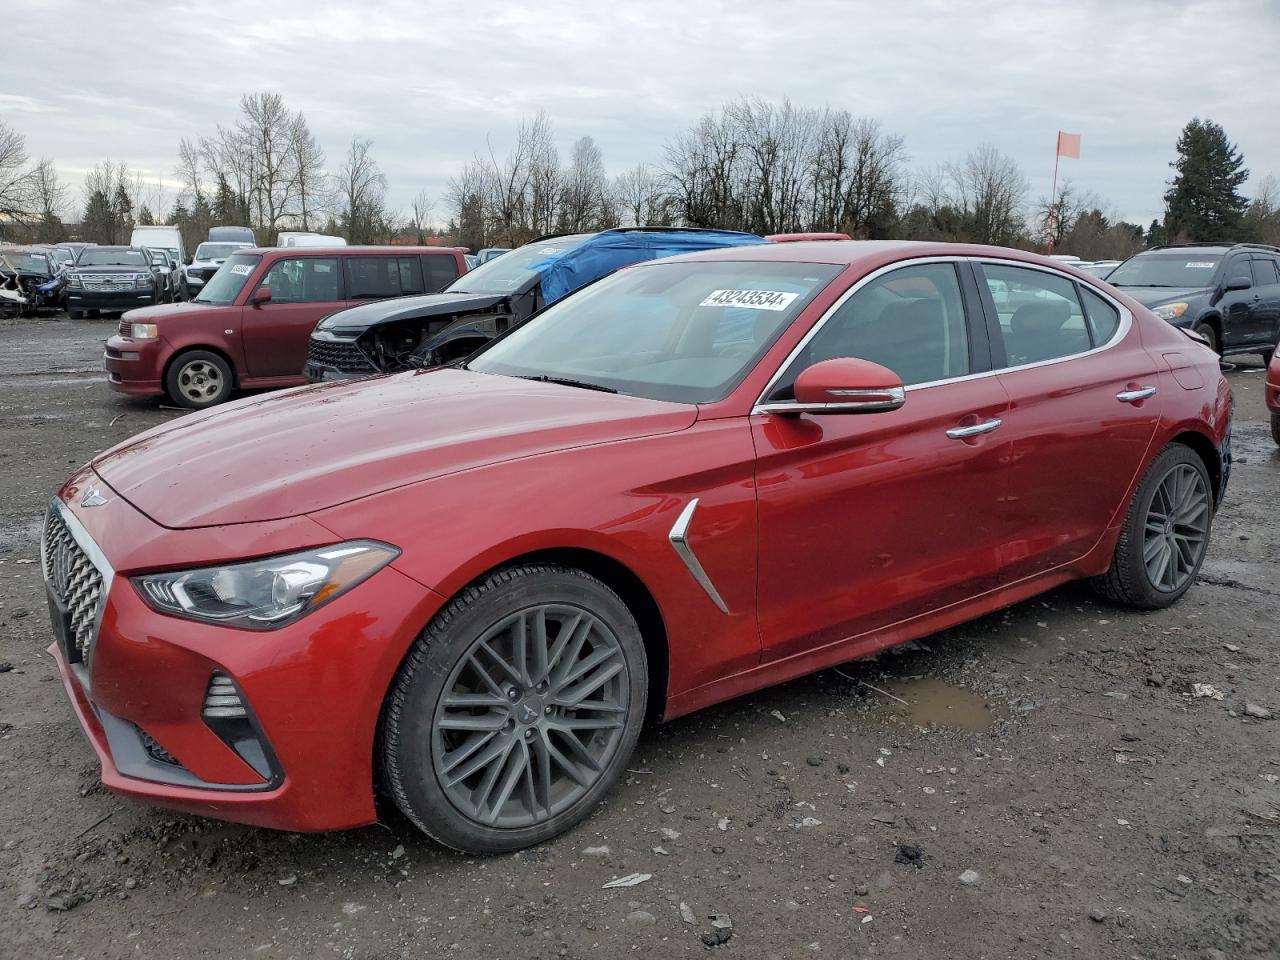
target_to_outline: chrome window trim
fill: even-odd
[[[693,516],[700,502],[699,498],[695,497],[684,507],[670,530],[668,537],[670,543],[694,579],[702,588],[718,609],[725,614],[730,613],[727,606],[697,558],[687,539]]]
[[[810,329],[779,366],[751,407],[751,415],[778,412],[774,408],[778,404],[765,401],[785,372],[809,343],[845,302],[865,286],[887,273],[906,267],[936,263],[970,264],[977,267],[987,263],[1037,270],[1077,284],[1085,283],[1080,279],[1047,266],[1016,260],[990,256],[933,256],[897,261],[879,268],[862,278],[837,299]],[[1133,325],[1133,315],[1124,305],[1098,286],[1086,284],[1092,292],[1100,296],[1119,311],[1120,321],[1114,334],[1106,343],[1083,352],[1052,359],[1014,366],[1010,366],[905,386],[906,393],[949,384],[981,379],[1007,373],[1041,367],[1089,356],[1112,348],[1127,336]],[[984,279],[976,276],[975,281],[980,285]],[[985,328],[985,312],[981,322]]]
[[[90,662],[96,654],[98,637],[115,574],[114,570],[104,554],[75,515],[60,498],[55,497],[51,502],[51,510],[56,511],[67,527],[72,537],[98,571],[103,580],[102,593],[93,624],[93,634],[90,646]],[[86,692],[89,692],[89,661],[78,665],[71,665]],[[42,571],[49,569],[45,553],[45,532],[42,528],[41,547]],[[84,670],[75,670],[80,665]],[[49,522],[46,515],[45,526]]]

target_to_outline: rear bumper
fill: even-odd
[[[1280,414],[1280,371],[1273,373],[1268,372],[1268,379],[1265,386],[1265,401],[1268,408],[1273,414]]]

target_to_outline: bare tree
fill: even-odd
[[[450,180],[446,196],[446,201],[452,217],[451,230],[463,246],[474,251],[486,246],[488,242],[485,188],[486,182],[485,172],[480,162],[473,160],[465,165],[461,173]]]
[[[257,222],[269,234],[274,234],[284,219],[296,216],[299,212],[299,184],[296,159],[292,146],[297,127],[295,117],[286,109],[282,97],[277,93],[267,91],[241,96],[241,115],[236,128],[251,162],[250,198]]]
[[[580,138],[574,145],[569,166],[564,175],[560,198],[558,226],[561,231],[573,233],[599,229],[609,220],[610,205],[607,194],[607,182],[601,150],[590,136]]]
[[[309,128],[303,114],[299,112],[293,117],[289,131],[289,147],[296,184],[300,226],[303,231],[311,229],[311,218],[326,211],[330,204],[331,196],[328,186],[328,178],[324,175],[325,154]]]
[[[354,244],[374,242],[387,230],[386,196],[387,180],[371,153],[372,139],[353,136],[343,163],[338,172],[335,189],[343,204],[341,220],[348,241]]]
[[[423,189],[416,194],[411,205],[411,224],[415,237],[415,242],[420,245],[425,244],[428,238],[431,222],[433,207],[432,201],[427,191]]]
[[[641,163],[617,176],[613,183],[613,203],[619,219],[623,224],[632,226],[665,225],[669,223],[668,207],[658,175],[646,163]]]
[[[27,222],[39,215],[38,204],[39,200],[35,187],[35,170],[30,163],[26,150],[24,136],[0,119],[0,221]]]
[[[1028,181],[1016,162],[989,145],[983,145],[970,153],[962,163],[949,165],[947,170],[951,183],[951,200],[965,221],[969,237],[973,242],[1006,245],[1015,245],[1025,231],[1022,216],[1025,197],[1029,188]]]
[[[900,137],[883,133],[878,121],[867,118],[853,118],[846,110],[826,111],[820,116],[813,154],[811,228],[839,230],[856,237],[883,237],[892,231],[908,193],[903,142]]]

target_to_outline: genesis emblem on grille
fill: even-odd
[[[102,495],[98,488],[91,486],[85,490],[80,502],[81,506],[87,508],[100,506],[107,503],[108,499]]]

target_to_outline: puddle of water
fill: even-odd
[[[990,703],[985,697],[971,690],[949,684],[935,677],[925,677],[887,682],[882,686],[892,695],[906,701],[906,705],[888,700],[890,710],[914,725],[925,727],[934,726],[971,732],[988,732],[997,720],[1008,718],[1008,707],[1001,703]]]

